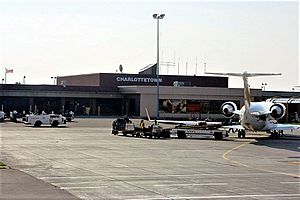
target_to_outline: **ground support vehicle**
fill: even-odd
[[[137,134],[135,130],[135,127],[131,120],[128,119],[130,118],[117,118],[117,119],[113,121],[112,126],[112,134],[116,135],[120,132],[124,135],[131,134],[133,136]]]
[[[9,116],[11,121],[13,122],[17,122],[19,117],[20,119],[22,116],[22,114],[17,112],[16,110],[12,110],[14,111],[10,111]]]
[[[157,138],[170,138],[170,133],[169,129],[164,129],[160,126],[155,124],[150,126],[146,128],[141,128],[134,125],[134,123],[132,123],[132,121],[127,118],[118,118],[112,122],[112,134],[117,135],[121,132],[125,136],[129,134],[132,136],[140,137]]]
[[[226,130],[212,129],[205,129],[187,128],[173,128],[175,129],[171,129],[171,136],[173,137],[177,137],[178,139],[193,138],[214,138],[217,140],[221,140],[226,137],[228,137],[228,133]]]
[[[71,112],[67,112],[63,114],[63,115],[66,119],[69,123],[70,122],[74,120],[74,112],[70,111]]]
[[[61,115],[57,114],[46,114],[38,115],[30,114],[26,116],[26,119],[25,124],[28,124],[33,125],[36,127],[38,127],[42,125],[50,125],[54,127],[56,127],[59,125],[66,124],[66,118]]]
[[[137,137],[141,137],[156,138],[170,138],[170,129],[163,129],[161,126],[157,125],[152,125],[147,128],[142,129],[137,127],[135,130],[136,134]]]

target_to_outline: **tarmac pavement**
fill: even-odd
[[[78,198],[68,192],[50,184],[45,182],[25,173],[15,169],[0,169],[0,200],[21,200],[25,199],[30,200],[76,200],[80,198]]]
[[[265,200],[276,199],[300,199],[299,180],[300,176],[299,131],[287,134],[283,139],[274,140],[263,134],[252,133],[245,139],[237,139],[236,134],[223,141],[219,141],[207,139],[149,139],[111,135],[111,123],[113,119],[77,119],[76,122],[69,123],[66,127],[55,128],[49,127],[34,128],[20,123],[15,124],[10,122],[0,123],[1,137],[0,160],[13,168],[11,169],[0,170],[1,180],[0,199],[90,199],[94,200],[103,199],[146,199],[151,200],[170,199],[261,199]]]

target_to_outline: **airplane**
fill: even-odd
[[[222,104],[221,109],[221,113],[227,118],[232,118],[235,114],[239,115],[240,119],[240,125],[224,126],[222,127],[235,130],[239,131],[238,132],[238,137],[241,138],[241,137],[245,138],[246,130],[255,131],[265,131],[271,134],[271,137],[278,138],[284,130],[300,130],[300,125],[284,124],[279,124],[276,120],[283,118],[286,113],[286,108],[283,104],[279,103],[265,102],[251,102],[250,89],[248,82],[248,77],[267,76],[281,75],[281,73],[250,73],[246,72],[240,73],[220,73],[206,72],[206,74],[214,75],[233,76],[242,77],[244,84],[244,106],[239,110],[234,102],[226,102]]]
[[[147,115],[148,121],[158,123],[167,124],[171,124],[179,126],[199,126],[203,127],[218,128],[222,126],[222,122],[209,122],[202,120],[193,120],[195,121],[189,120],[185,121],[179,120],[158,120],[160,119],[153,120],[151,119],[147,109],[146,107],[145,110]]]

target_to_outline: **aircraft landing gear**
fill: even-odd
[[[280,130],[278,131],[275,130],[271,132],[271,138],[277,139],[278,138],[283,137],[283,130]]]
[[[245,130],[238,130],[238,138],[245,138],[246,133]]]

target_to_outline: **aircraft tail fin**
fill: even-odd
[[[206,72],[206,74],[215,75],[232,76],[238,77],[242,77],[243,78],[244,86],[244,99],[245,107],[247,110],[250,106],[251,100],[250,92],[250,89],[248,81],[248,77],[266,76],[282,75],[280,74],[282,73],[249,73],[245,71],[246,72],[240,73],[220,73]]]

